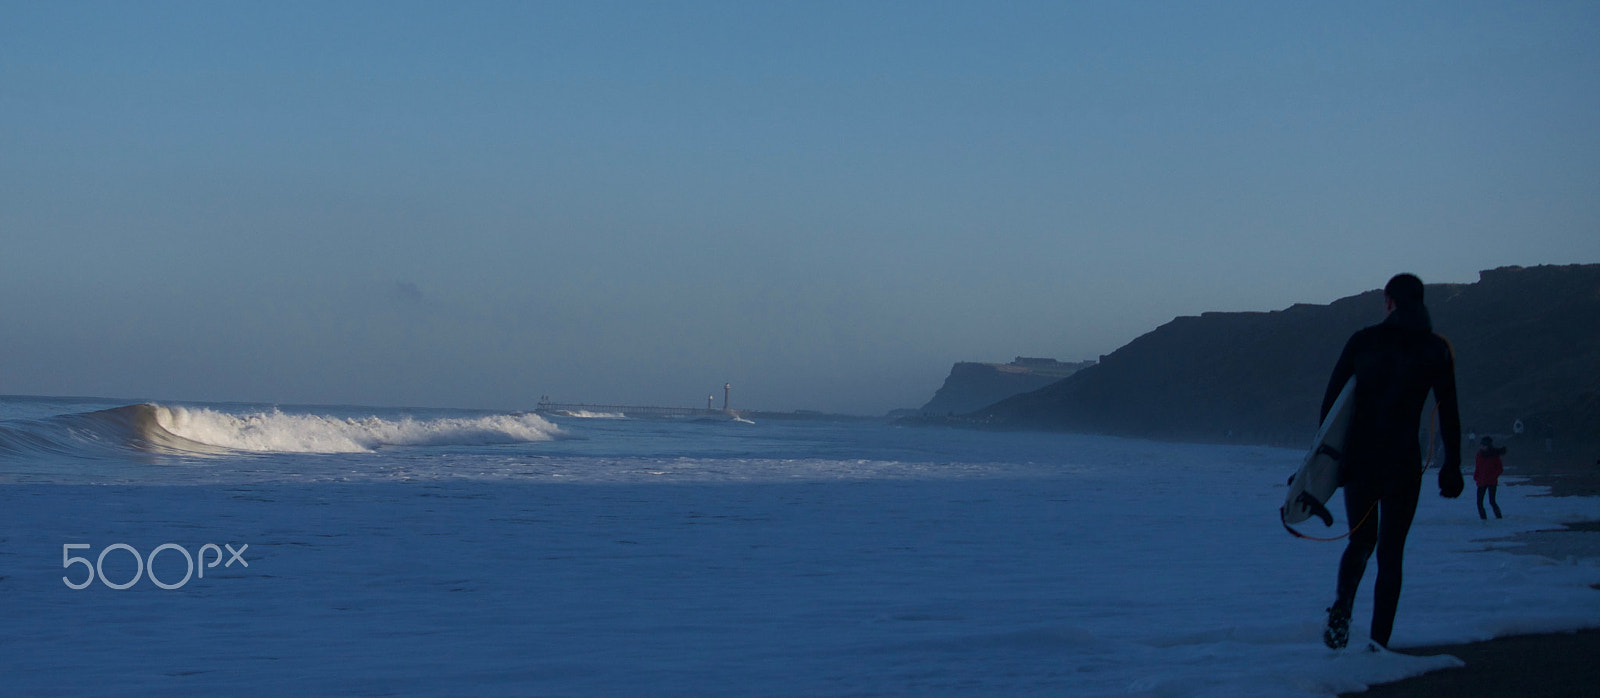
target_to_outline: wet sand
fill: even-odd
[[[1585,630],[1580,632],[1508,637],[1477,643],[1401,650],[1403,654],[1422,655],[1448,654],[1465,661],[1464,667],[1441,670],[1395,683],[1373,686],[1367,692],[1342,695],[1372,698],[1414,698],[1435,696],[1453,698],[1499,697],[1535,698],[1577,696],[1593,696],[1600,692],[1600,630]]]
[[[1576,632],[1504,637],[1479,643],[1400,649],[1400,653],[1418,655],[1450,654],[1466,662],[1464,667],[1442,670],[1389,684],[1374,686],[1365,692],[1341,695],[1383,698],[1418,698],[1422,697],[1483,698],[1506,696],[1533,698],[1600,695],[1600,628]],[[1563,461],[1529,458],[1517,468],[1509,455],[1506,477],[1514,479],[1511,484],[1550,486],[1552,496],[1600,496],[1600,466],[1571,459]],[[1572,522],[1565,531],[1538,532],[1530,536],[1528,552],[1556,557],[1569,555],[1594,556],[1600,547],[1600,522]],[[1472,494],[1469,464],[1468,491],[1464,497]],[[1596,580],[1596,593],[1600,595],[1600,580]]]

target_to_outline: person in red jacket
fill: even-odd
[[[1492,437],[1484,436],[1481,442],[1482,447],[1476,454],[1474,478],[1477,485],[1477,507],[1481,519],[1487,519],[1487,513],[1484,508],[1484,496],[1487,491],[1490,504],[1497,519],[1502,518],[1502,512],[1496,501],[1499,477],[1503,472],[1502,456],[1507,448],[1494,446]]]

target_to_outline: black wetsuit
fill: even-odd
[[[1452,349],[1444,338],[1432,332],[1426,309],[1396,310],[1383,323],[1360,330],[1350,338],[1331,376],[1321,410],[1324,418],[1350,376],[1358,379],[1342,474],[1348,520],[1353,529],[1340,563],[1335,606],[1348,614],[1369,558],[1376,548],[1379,563],[1370,638],[1386,647],[1390,637],[1401,588],[1404,544],[1415,513],[1422,482],[1422,455],[1419,437],[1423,408],[1430,390],[1435,397],[1446,460],[1440,477],[1442,493],[1451,497],[1460,495],[1460,423],[1457,402]]]

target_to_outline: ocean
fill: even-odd
[[[1277,509],[1302,454],[1293,449],[1160,443],[1088,435],[996,432],[829,420],[698,421],[426,409],[180,403],[0,396],[0,692],[33,695],[178,693],[414,695],[797,695],[1326,696],[1455,664],[1455,658],[1406,656],[1405,647],[1600,626],[1600,559],[1526,554],[1517,535],[1600,516],[1600,500],[1556,497],[1510,476],[1499,497],[1508,518],[1481,522],[1471,501],[1425,494],[1408,548],[1405,587],[1391,652],[1362,652],[1373,569],[1356,608],[1351,651],[1325,649],[1319,634],[1342,544],[1293,539],[1278,526]]]

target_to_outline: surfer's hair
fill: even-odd
[[[1384,293],[1399,308],[1410,310],[1421,309],[1424,305],[1424,284],[1417,276],[1407,273],[1395,275],[1384,288]]]

